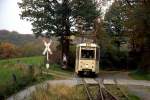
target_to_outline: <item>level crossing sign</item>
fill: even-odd
[[[46,67],[48,70],[49,66],[49,62],[48,64],[49,60],[49,54],[52,55],[52,50],[51,52],[50,46],[52,42],[52,40],[49,41],[43,40],[45,47],[44,52],[43,50],[43,55],[46,55],[47,60]]]
[[[45,47],[45,48],[43,52],[43,56],[44,55],[47,53],[52,54],[52,52],[50,48],[50,46],[52,42],[52,41],[51,39],[48,43],[44,40],[43,40]]]

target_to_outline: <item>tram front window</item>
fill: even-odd
[[[81,58],[88,59],[94,59],[94,54],[95,54],[94,50],[81,50]]]

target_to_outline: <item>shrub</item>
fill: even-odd
[[[0,58],[4,59],[8,58],[12,58],[17,56],[17,51],[16,53],[17,49],[16,46],[14,44],[8,43],[1,43],[0,46]]]
[[[106,51],[101,50],[101,55],[100,64],[101,64],[103,69],[115,69],[119,70],[122,69],[126,69],[127,67],[127,58],[128,52],[127,51],[123,51],[117,50],[118,49],[111,47],[113,48],[108,48],[104,50]]]

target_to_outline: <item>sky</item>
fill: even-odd
[[[20,10],[17,4],[17,2],[19,2],[22,0],[0,0],[0,30],[6,29],[7,30],[12,31],[16,31],[22,34],[32,34],[32,27],[31,23],[26,21],[27,20],[21,20],[19,14],[20,14]],[[109,8],[107,7],[111,4],[109,3],[106,8],[105,6],[104,9]]]
[[[0,30],[5,29],[11,31],[16,31],[22,34],[32,34],[32,30],[31,30],[32,28],[31,23],[26,21],[27,20],[21,20],[19,14],[20,14],[20,10],[17,4],[17,2],[18,2],[22,0],[0,0]]]

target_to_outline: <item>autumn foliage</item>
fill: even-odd
[[[17,47],[13,44],[6,42],[2,43],[0,45],[0,58],[11,58],[17,56]]]

